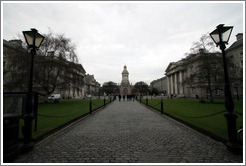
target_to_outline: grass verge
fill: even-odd
[[[38,108],[37,125],[37,129],[35,132],[34,129],[35,119],[33,122],[33,129],[32,136],[34,140],[38,140],[46,135],[47,135],[53,131],[59,129],[76,120],[90,113],[89,104],[90,100],[62,100],[58,103],[60,104],[49,103],[45,104],[46,103],[39,103]],[[104,106],[104,101],[99,99],[97,100],[92,100],[92,111],[93,111],[103,106]],[[22,129],[23,124],[24,126],[24,120],[20,118],[20,122],[19,137],[21,140],[23,138]],[[106,100],[105,104],[107,104],[111,101],[107,100]]]
[[[214,104],[210,104],[209,102],[201,103],[195,99],[163,99],[163,110],[165,114],[178,120],[184,123],[209,135],[225,143],[228,139],[227,130],[227,124],[226,119],[224,115],[225,108],[223,100],[216,100]],[[243,101],[234,101],[235,107],[234,112],[236,112],[238,116],[237,121],[237,130],[243,126]],[[161,109],[161,99],[148,99],[148,105],[160,111]],[[145,104],[146,100],[141,101]]]

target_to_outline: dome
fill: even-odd
[[[124,69],[122,73],[123,74],[129,74],[129,71],[128,73],[127,68],[125,64]]]

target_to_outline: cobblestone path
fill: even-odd
[[[21,156],[14,162],[19,163],[106,163],[187,163],[242,163],[243,159],[242,155],[234,155],[227,150],[225,145],[197,132],[182,124],[155,111],[149,109],[137,102],[123,102],[115,101],[105,108],[78,122],[57,133],[35,145],[34,149],[30,152]]]

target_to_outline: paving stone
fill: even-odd
[[[149,109],[137,102],[123,102],[115,101],[103,109],[59,132],[35,145],[34,149],[30,152],[19,156],[15,163],[47,163],[51,162],[60,163],[133,163],[243,163],[243,155],[236,155],[228,151],[225,145],[210,138],[170,118],[155,111]]]

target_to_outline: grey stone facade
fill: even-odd
[[[236,35],[236,42],[235,42],[227,49],[226,50],[226,57],[232,64],[228,67],[230,79],[231,87],[232,94],[234,98],[242,99],[243,97],[243,35],[244,34],[240,33]]]
[[[167,79],[166,77],[162,77],[162,78],[155,80],[153,80],[150,84],[150,89],[153,90],[151,89],[156,88],[160,94],[164,94],[165,95],[167,91],[167,82],[166,78]]]
[[[45,61],[45,62],[53,64],[53,69],[51,72],[57,70],[56,65],[72,66],[72,69],[68,71],[66,69],[62,70],[58,78],[59,81],[62,82],[62,80],[67,79],[71,81],[65,85],[67,86],[61,85],[57,85],[53,93],[57,93],[61,94],[61,98],[83,98],[85,95],[85,82],[84,78],[86,72],[81,64],[78,64],[61,59],[55,56],[53,51],[51,51],[45,56],[41,56],[37,54],[35,57],[35,65],[39,67],[39,62]],[[3,40],[3,69],[4,73],[3,78],[3,92],[27,92],[27,81],[24,81],[24,79],[29,79],[29,73],[25,73],[26,78],[23,78],[24,87],[20,88],[16,86],[10,86],[13,82],[14,76],[18,75],[23,76],[20,74],[27,71],[23,71],[23,67],[19,69],[18,63],[13,56],[14,55],[21,56],[20,59],[28,58],[30,56],[28,52],[23,48],[21,40],[13,40],[9,41]],[[34,83],[34,86],[42,92],[40,85]],[[26,65],[29,67],[29,64]]]
[[[176,62],[171,62],[165,71],[166,78],[167,84],[167,93],[169,97],[174,96],[179,97],[196,98],[194,97],[208,98],[208,92],[205,88],[201,88],[202,85],[193,80],[193,84],[188,84],[189,80],[195,79],[194,75],[195,75],[197,71],[201,69],[201,60],[204,55],[214,57],[214,63],[220,64],[222,61],[222,57],[221,53],[206,53],[201,50],[196,54],[191,54],[185,58],[182,59]],[[230,46],[226,51],[226,55],[228,64],[228,68],[230,80],[232,94],[234,95],[234,98],[242,99],[243,95],[243,42],[242,33],[237,36],[237,41]],[[213,98],[224,98],[224,88],[223,73],[215,72],[213,78],[211,78],[211,85],[213,93]],[[212,65],[213,70],[221,70],[222,67],[218,65]],[[221,57],[221,59],[217,57]]]
[[[94,75],[90,75],[88,73],[85,77],[85,87],[86,95],[89,96],[87,95],[98,96],[99,94],[100,84],[98,83],[94,77]]]

